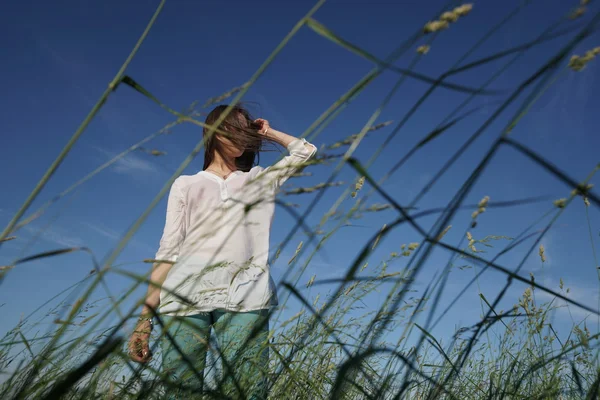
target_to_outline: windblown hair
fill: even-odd
[[[259,162],[259,153],[262,149],[263,145],[266,140],[263,135],[258,132],[258,126],[254,123],[254,119],[246,109],[236,104],[220,124],[218,129],[227,133],[227,138],[236,147],[245,149],[242,155],[235,160],[237,169],[242,171],[247,172]],[[215,132],[212,136],[205,144],[204,170],[208,167],[214,159],[214,155],[216,151],[223,154],[223,144],[218,138],[225,135]],[[205,123],[208,125],[214,125],[222,114],[228,107],[227,105],[219,105],[212,110],[206,118]],[[210,128],[205,127],[202,132],[206,136]]]

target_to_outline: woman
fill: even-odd
[[[131,358],[142,364],[151,359],[148,342],[152,325],[153,309],[158,312],[164,325],[161,341],[164,368],[172,385],[191,387],[197,394],[202,387],[209,335],[214,328],[223,362],[223,371],[228,379],[224,386],[249,390],[244,394],[251,398],[266,398],[267,384],[265,370],[268,366],[268,309],[278,304],[274,283],[270,275],[268,262],[270,231],[274,210],[274,198],[279,187],[307,161],[315,155],[316,147],[306,141],[275,130],[263,119],[254,120],[244,108],[234,105],[213,136],[206,139],[204,169],[195,175],[177,177],[169,192],[165,227],[151,275],[145,302],[138,324],[129,342]],[[272,142],[286,147],[290,154],[267,169],[253,165],[264,142]],[[228,106],[217,106],[206,118],[206,125],[213,126]],[[191,390],[170,390],[170,396],[194,396]],[[209,128],[204,128],[205,137]]]

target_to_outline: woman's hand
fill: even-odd
[[[129,346],[128,344],[130,358],[134,361],[140,363],[146,363],[150,361],[152,357],[149,347],[149,341],[151,329],[151,325],[149,321],[141,321],[136,327],[129,341]]]
[[[258,130],[260,134],[265,135],[268,133],[271,128],[270,129],[270,125],[268,121],[264,119],[257,119],[253,122],[258,125]]]

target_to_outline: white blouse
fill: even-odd
[[[254,167],[248,172],[236,171],[224,179],[208,171],[201,171],[194,175],[182,175],[175,180],[169,193],[164,231],[155,259],[174,262],[162,286],[160,297],[160,313],[168,315],[189,315],[216,310],[247,311],[262,309],[278,305],[278,298],[268,265],[270,230],[275,208],[274,200],[279,187],[307,161],[315,155],[317,148],[304,139],[296,139],[287,146],[289,154],[268,168]]]

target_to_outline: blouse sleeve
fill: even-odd
[[[178,178],[176,179],[171,187],[168,198],[165,224],[158,251],[155,256],[155,260],[162,260],[174,262],[178,259],[181,246],[185,237],[185,231],[184,216],[185,212],[184,201]]]
[[[269,177],[268,179],[272,179],[276,188],[279,188],[288,178],[302,169],[307,161],[314,157],[317,151],[317,147],[302,138],[291,141],[287,147],[289,154],[276,163],[264,169],[261,173]]]

